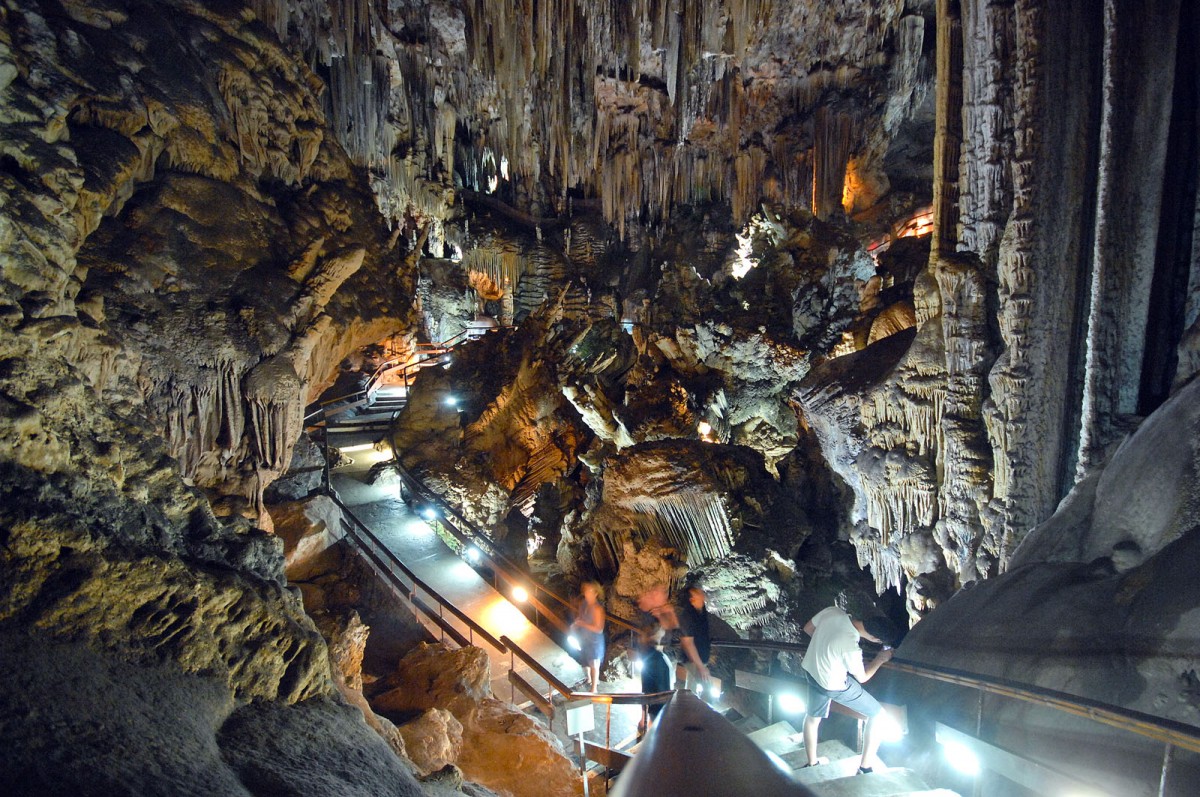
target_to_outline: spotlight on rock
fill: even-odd
[[[798,695],[789,692],[777,695],[778,706],[782,712],[789,714],[799,714],[805,712],[805,703]]]
[[[459,399],[455,396],[447,396],[444,401],[447,406],[454,407],[458,407]]]
[[[529,598],[529,594],[526,589],[520,586],[515,586],[512,591],[512,596],[513,600],[519,603],[525,603]]]
[[[960,773],[972,776],[978,775],[981,769],[979,760],[975,753],[964,744],[956,740],[942,740],[943,754],[950,766]]]

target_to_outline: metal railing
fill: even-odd
[[[425,504],[437,509],[439,517],[435,520],[462,546],[475,546],[480,552],[481,562],[486,563],[498,580],[503,580],[509,589],[520,587],[529,591],[530,605],[560,631],[565,633],[570,626],[564,616],[574,611],[575,607],[569,600],[538,581],[534,576],[499,550],[491,538],[448,502],[418,479],[401,464],[398,453],[393,447],[394,464],[409,493]],[[638,626],[606,613],[606,624],[620,631],[637,632]],[[539,599],[542,594],[556,606],[551,606]]]
[[[1159,775],[1160,783],[1165,785],[1176,748],[1200,753],[1200,728],[1115,705],[1029,684],[1024,684],[1006,679],[893,657],[882,669],[973,689],[980,693],[976,713],[977,725],[982,723],[984,694],[992,694],[1048,708],[1141,736],[1165,745]],[[807,649],[807,644],[766,640],[712,640],[712,647],[737,648],[802,653]]]
[[[462,646],[473,644],[476,635],[500,653],[508,652],[506,645],[490,633],[459,608],[417,576],[340,500],[335,491],[330,490],[327,494],[348,520],[343,526],[349,538],[393,587],[402,590],[406,600]],[[443,616],[447,611],[468,628],[469,638],[464,638]],[[434,610],[415,597],[418,589],[435,601],[439,611]],[[403,579],[408,579],[407,585]]]

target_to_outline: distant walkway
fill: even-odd
[[[391,457],[364,444],[346,445],[350,441],[340,440],[343,455],[353,462],[337,468],[331,474],[332,485],[342,500],[403,563],[432,588],[495,637],[507,636],[565,684],[576,685],[584,678],[584,671],[578,662],[531,622],[507,597],[498,592],[468,564],[451,550],[425,521],[413,514],[398,496],[395,486],[369,485],[367,476],[371,467]],[[546,682],[518,660],[513,663],[508,653],[500,653],[486,643],[479,643],[491,658],[492,692],[502,699],[510,699],[512,694],[507,675],[511,668],[545,694],[549,691]],[[469,639],[471,630],[447,613],[446,617]],[[417,613],[436,638],[442,633],[431,622]]]

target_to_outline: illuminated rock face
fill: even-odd
[[[364,709],[354,683],[361,629],[339,614],[320,618],[338,664],[285,582],[344,564],[328,507],[264,506],[308,496],[303,479],[266,491],[292,461],[306,405],[333,380],[338,364],[370,343],[448,338],[480,313],[520,329],[496,331],[456,352],[451,368],[423,372],[395,436],[406,463],[520,557],[533,550],[572,577],[602,575],[630,599],[651,582],[701,575],[738,628],[792,635],[810,607],[859,591],[864,565],[876,591],[901,587],[914,620],[968,583],[1041,558],[1109,561],[1118,574],[1088,590],[1124,589],[1126,573],[1158,579],[1166,551],[1189,544],[1182,525],[1125,535],[1110,482],[1142,479],[1128,463],[1095,471],[1129,431],[1200,369],[1194,13],[1182,0],[1154,2],[687,2],[256,0],[248,3],[3,1],[0,20],[0,501],[4,538],[0,622],[8,671],[30,667],[23,646],[95,670],[81,691],[163,663],[171,689],[204,698],[203,723],[175,730],[170,779],[192,779],[186,760],[223,760],[213,790],[257,781],[332,795],[340,784],[312,779],[338,750],[307,759],[306,727],[322,727],[371,751],[359,785],[371,792],[415,790],[398,758],[403,736],[383,719],[339,705],[335,691]],[[511,718],[489,702],[458,757],[491,772],[489,732]],[[422,766],[430,769],[456,750],[454,724],[438,720]],[[356,589],[349,577],[337,588],[300,587],[314,615]],[[1021,543],[1079,480],[1064,513]],[[128,711],[127,737],[145,730]],[[120,691],[141,708],[156,700]]]

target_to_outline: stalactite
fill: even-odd
[[[734,540],[733,532],[723,500],[718,495],[698,490],[681,490],[670,495],[636,500],[633,506],[643,524],[641,530],[644,539],[657,538],[680,551],[692,567],[719,559],[731,551]]]
[[[813,214],[821,219],[828,219],[841,208],[845,171],[854,143],[854,124],[850,116],[844,113],[828,110],[824,105],[817,109],[814,120]]]

